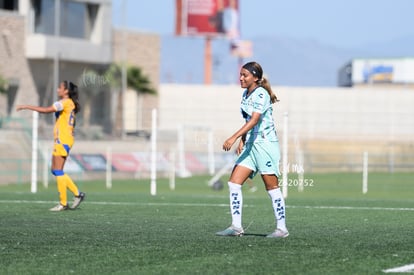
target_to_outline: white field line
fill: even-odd
[[[211,207],[229,207],[229,204],[198,203],[171,203],[167,202],[163,203],[151,203],[129,202],[108,202],[86,201],[85,204],[102,205],[121,205],[130,206],[188,206]],[[323,209],[346,210],[367,210],[390,211],[414,211],[414,208],[397,208],[375,207],[366,207],[344,206],[305,206],[291,205],[286,205],[287,208],[313,209]],[[0,200],[0,203],[13,203],[17,204],[21,203],[32,204],[52,204],[57,202],[55,201],[17,200]],[[252,207],[254,206],[245,204],[244,207]]]
[[[383,270],[384,273],[403,273],[414,272],[414,264],[410,264],[406,265],[389,269]]]
[[[345,206],[303,206],[287,205],[287,208],[296,208],[315,209],[332,209],[339,210],[337,209],[348,210],[371,210],[390,211],[414,211],[414,208],[397,208],[377,207],[365,207]]]
[[[109,205],[130,206],[199,206],[203,207],[207,206],[218,207],[227,207],[230,205],[226,204],[214,204],[192,203],[151,203],[129,202],[104,202],[88,201],[85,203],[89,204],[98,205]],[[42,204],[52,204],[57,202],[55,201],[42,201],[20,200],[0,200],[0,203],[17,203],[15,204],[23,203],[21,204],[26,203],[31,204],[29,203]]]

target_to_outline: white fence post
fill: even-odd
[[[363,154],[363,175],[362,190],[363,194],[366,194],[368,191],[368,152],[365,151]]]
[[[112,187],[112,150],[111,146],[109,146],[107,147],[106,158],[106,187],[107,189],[111,189]]]
[[[39,113],[37,112],[33,112],[32,134],[32,155],[31,176],[31,192],[33,193],[37,193],[37,173],[38,153],[38,125]]]
[[[283,127],[283,158],[282,156],[283,162],[283,174],[282,181],[283,179],[282,191],[284,198],[287,198],[288,194],[288,169],[289,171],[288,162],[288,114],[289,113],[285,112],[283,122],[284,120]]]
[[[157,165],[156,167],[157,161],[157,148],[156,144],[157,140],[157,110],[153,108],[152,113],[152,122],[151,143],[151,177],[150,190],[150,194],[154,196],[156,195],[156,181]]]
[[[176,165],[176,161],[175,152],[174,150],[170,150],[169,156],[170,170],[170,174],[169,172],[170,177],[169,178],[169,182],[170,190],[175,190],[175,175],[176,171],[175,169]]]
[[[214,130],[210,129],[208,131],[208,159],[209,175],[214,175],[215,171],[215,167],[214,148],[214,138],[213,131]]]

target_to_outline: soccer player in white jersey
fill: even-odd
[[[240,69],[240,81],[241,87],[245,89],[242,96],[241,105],[241,113],[246,122],[243,126],[224,142],[223,147],[224,151],[229,151],[239,137],[241,137],[237,150],[239,156],[233,169],[228,183],[230,196],[230,209],[232,220],[231,226],[222,231],[216,233],[216,235],[223,236],[242,236],[244,232],[242,225],[242,209],[243,205],[242,186],[245,181],[249,178],[253,178],[257,173],[260,173],[266,189],[272,202],[276,223],[276,230],[266,236],[272,238],[286,238],[289,234],[285,222],[286,216],[284,199],[279,186],[278,176],[280,177],[279,165],[280,157],[280,149],[272,114],[272,104],[279,100],[272,91],[270,84],[263,76],[263,71],[261,66],[256,62],[248,62]]]

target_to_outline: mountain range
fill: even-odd
[[[259,62],[272,85],[295,86],[337,86],[337,70],[346,63],[355,58],[391,58],[414,57],[414,36],[400,37],[392,40],[372,43],[353,48],[339,48],[323,44],[311,39],[298,39],[287,37],[266,37],[261,36],[248,39],[253,42],[253,53],[252,57],[240,60],[230,54],[230,42],[225,39],[213,39],[212,46],[212,78],[213,84],[238,84],[239,67],[242,63],[253,60]],[[163,35],[161,39],[161,83],[175,83],[202,84],[204,80],[204,55],[205,39],[201,37],[179,37]]]

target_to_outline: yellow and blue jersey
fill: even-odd
[[[263,87],[258,87],[247,97],[248,90],[246,89],[243,94],[241,102],[241,112],[243,117],[247,123],[251,119],[253,112],[261,114],[260,120],[246,135],[246,142],[255,142],[274,141],[278,141],[275,128],[272,112],[273,111],[269,94]]]
[[[75,113],[75,105],[71,98],[66,98],[68,99],[63,99],[54,103],[53,106],[56,110],[55,114],[56,120],[54,128],[54,138],[56,143],[68,145],[70,148],[74,142],[74,129],[76,116]]]

